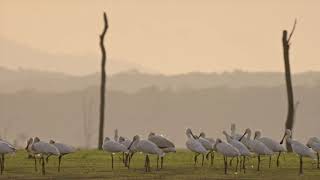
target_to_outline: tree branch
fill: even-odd
[[[103,39],[108,28],[108,22],[106,13],[104,12],[103,16],[104,18],[104,28],[102,34],[99,36]]]
[[[290,41],[290,40],[295,30],[296,25],[297,23],[297,19],[295,19],[292,31],[291,32],[287,41],[289,45]]]

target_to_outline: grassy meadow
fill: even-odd
[[[256,171],[256,158],[251,158],[247,163],[247,171],[245,175],[242,172],[234,173],[234,166],[230,168],[227,175],[224,174],[223,157],[219,154],[215,156],[214,165],[211,167],[208,160],[202,168],[200,165],[194,166],[193,161],[193,153],[185,150],[180,150],[174,154],[167,154],[164,163],[164,168],[160,170],[156,170],[156,157],[151,155],[151,172],[146,173],[144,170],[144,156],[141,154],[135,154],[132,161],[130,169],[125,168],[120,159],[120,155],[115,156],[115,163],[114,170],[111,169],[111,156],[103,151],[91,150],[82,150],[73,154],[67,155],[62,159],[61,172],[57,173],[58,157],[50,157],[49,163],[46,166],[46,176],[41,175],[41,167],[38,165],[38,172],[34,172],[34,163],[33,159],[28,159],[26,151],[20,150],[14,155],[6,155],[5,170],[0,179],[20,179],[27,180],[50,179],[88,179],[92,180],[109,179],[269,179],[287,179],[316,180],[320,179],[320,169],[316,169],[316,164],[306,157],[304,160],[304,175],[298,176],[299,164],[299,160],[297,156],[293,154],[285,154],[285,158],[281,158],[280,168],[276,168],[275,158],[273,158],[272,167],[268,169],[268,157],[262,158],[262,164],[260,173]]]

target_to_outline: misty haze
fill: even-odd
[[[153,132],[173,141],[176,154],[189,152],[188,140],[198,141],[201,132],[215,139],[211,151],[211,167],[213,151],[219,153],[215,146],[225,140],[223,131],[231,132],[231,124],[236,124],[238,134],[246,133],[239,139],[240,143],[250,127],[256,139],[255,131],[260,130],[263,135],[280,142],[282,137],[287,141],[282,145],[290,152],[294,151],[294,145],[290,145],[290,138],[298,139],[305,145],[311,137],[320,137],[319,111],[320,103],[320,68],[319,57],[320,42],[319,2],[314,0],[306,2],[296,0],[274,1],[257,1],[249,0],[241,1],[149,0],[124,1],[110,0],[80,1],[72,0],[63,2],[31,0],[27,2],[3,0],[0,5],[0,153],[2,140],[8,140],[17,151],[18,157],[27,158],[26,152],[36,160],[36,154],[28,149],[37,141],[55,143],[52,139],[75,147],[70,153],[84,153],[80,159],[84,159],[91,153],[98,153],[97,148],[111,153],[113,170],[113,153],[104,149],[106,141],[118,142],[115,131],[132,142],[120,158],[127,168],[129,155],[125,157],[125,153],[131,154],[131,145],[139,139],[148,139]],[[320,174],[309,160],[305,163],[313,177],[317,178]],[[16,177],[13,163],[8,165],[9,176]],[[293,162],[296,173],[299,160],[290,156],[288,162]],[[115,174],[102,175],[100,170],[96,177],[115,178]],[[221,169],[219,176],[202,176],[206,178],[223,178]],[[260,155],[249,148],[251,153],[256,153],[259,157],[258,171],[260,171]],[[146,156],[145,163],[146,172],[150,171]],[[272,176],[274,169],[269,169],[267,178]],[[192,167],[193,160],[190,152],[190,162],[188,168]],[[310,146],[318,155],[318,169],[320,146],[319,141],[319,152]],[[223,164],[219,162],[217,166],[222,169]],[[168,158],[168,167],[173,160]],[[229,174],[225,163],[225,174]],[[188,155],[180,154],[183,159]],[[114,168],[120,168],[119,162]],[[292,175],[290,167],[287,173]],[[61,177],[79,177],[66,175]],[[189,174],[189,178],[198,178]],[[1,175],[4,169],[1,164]],[[303,174],[301,167],[299,173]],[[168,153],[171,158],[173,153]],[[256,168],[256,163],[251,169]],[[137,178],[142,176],[135,174]]]

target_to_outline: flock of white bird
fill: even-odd
[[[257,130],[251,140],[251,131],[248,127],[243,134],[237,134],[235,124],[231,124],[231,135],[224,131],[222,132],[227,141],[223,141],[219,138],[215,139],[206,137],[205,133],[201,132],[197,137],[189,127],[186,131],[187,139],[186,146],[189,150],[195,153],[194,160],[194,165],[196,165],[199,154],[203,157],[201,163],[203,167],[205,159],[211,159],[211,166],[214,161],[214,153],[216,152],[224,156],[224,171],[227,175],[228,167],[228,158],[232,158],[229,162],[230,167],[234,158],[237,162],[235,168],[236,173],[240,168],[240,171],[246,172],[246,159],[256,157],[257,159],[257,170],[260,171],[261,156],[265,156],[269,157],[269,169],[271,166],[271,160],[272,156],[277,154],[277,167],[279,167],[279,159],[281,154],[287,151],[282,144],[286,140],[292,147],[293,152],[299,156],[300,164],[299,173],[303,174],[303,157],[308,157],[317,160],[317,168],[319,168],[320,139],[316,137],[310,138],[306,144],[300,142],[292,139],[291,131],[287,129],[281,141],[277,141],[267,137],[261,137],[261,132]],[[163,168],[164,157],[167,153],[176,152],[175,145],[169,140],[162,135],[158,135],[152,132],[149,134],[147,139],[141,139],[139,135],[134,136],[132,140],[118,135],[118,130],[115,130],[115,134],[113,140],[108,137],[105,138],[102,147],[103,150],[111,154],[111,167],[114,168],[114,156],[117,152],[122,154],[122,160],[125,167],[130,168],[130,163],[134,154],[138,152],[145,154],[145,160],[144,165],[146,173],[151,171],[150,159],[150,155],[157,155],[157,170],[159,167],[159,158],[160,160],[160,168]],[[58,171],[60,171],[61,160],[64,155],[76,152],[74,147],[51,140],[48,142],[41,141],[38,137],[30,138],[27,142],[26,150],[31,158],[34,159],[35,171],[37,171],[37,160],[42,166],[42,174],[45,175],[45,165],[48,161],[50,156],[58,156]],[[5,154],[13,153],[17,150],[13,145],[4,140],[0,139],[0,160],[1,174],[3,174],[5,162]]]
[[[277,141],[267,137],[261,137],[261,131],[256,131],[253,138],[251,140],[251,131],[248,127],[245,131],[243,135],[236,133],[236,128],[235,124],[231,124],[231,132],[230,136],[225,130],[223,133],[226,137],[226,142],[222,141],[219,137],[215,141],[211,138],[206,138],[203,132],[198,136],[194,135],[190,129],[186,129],[186,134],[188,138],[186,145],[188,149],[196,153],[194,161],[196,165],[197,158],[196,157],[200,154],[202,154],[202,166],[203,164],[203,160],[205,155],[210,153],[217,152],[223,155],[224,159],[224,164],[225,174],[227,174],[228,164],[227,157],[232,158],[229,164],[231,165],[233,159],[237,158],[236,171],[237,173],[240,158],[240,171],[246,172],[246,168],[245,164],[246,158],[253,157],[257,157],[258,162],[257,165],[257,170],[260,171],[261,156],[269,156],[269,169],[271,166],[271,159],[273,155],[277,154],[277,167],[279,167],[279,160],[281,153],[288,151],[282,145],[285,139],[289,144],[291,144],[293,152],[299,156],[300,162],[300,166],[299,173],[302,174],[303,172],[303,157],[308,157],[314,160],[317,160],[317,168],[319,168],[320,139],[316,137],[310,138],[306,144],[300,142],[292,139],[292,132],[288,129],[286,130],[283,137],[281,141]]]

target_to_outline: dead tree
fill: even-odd
[[[289,58],[289,54],[290,44],[291,46],[290,40],[294,32],[296,26],[296,22],[298,21],[295,20],[292,31],[291,32],[289,36],[288,35],[287,30],[284,30],[283,33],[282,40],[284,56],[285,75],[287,92],[288,104],[288,108],[287,117],[285,125],[285,128],[288,129],[292,130],[293,129],[294,119],[294,110],[295,112],[294,105],[294,98],[292,84],[291,78],[290,63]],[[292,148],[290,144],[287,141],[286,146],[288,151],[291,152],[292,152]]]
[[[98,147],[98,149],[102,149],[103,140],[104,132],[104,125],[105,99],[106,80],[106,72],[105,68],[106,64],[106,52],[104,44],[104,38],[108,28],[108,22],[106,13],[104,12],[103,16],[104,20],[104,28],[101,35],[100,36],[100,46],[102,54],[101,69],[101,77],[100,96],[100,108],[99,121],[100,119],[99,126]]]

